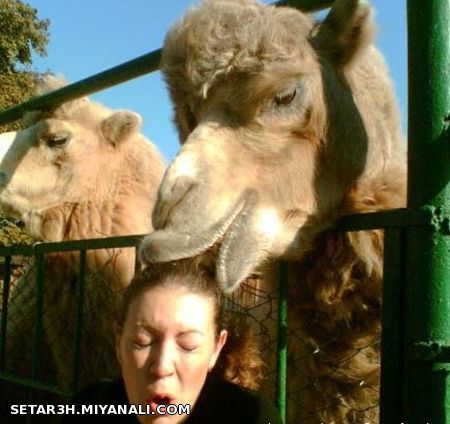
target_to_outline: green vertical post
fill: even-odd
[[[286,423],[287,402],[286,401],[287,377],[287,315],[288,307],[287,303],[288,293],[287,287],[288,281],[288,266],[286,262],[282,261],[279,268],[279,291],[278,314],[278,342],[277,381],[277,406],[283,423]]]
[[[403,380],[403,324],[402,320],[403,304],[404,258],[404,228],[391,227],[384,230],[384,269],[382,315],[381,376],[380,407],[380,424],[401,423],[401,409]]]
[[[72,362],[72,369],[71,390],[75,392],[78,387],[78,382],[80,361],[83,321],[83,317],[85,290],[86,264],[86,256],[87,252],[83,248],[80,252],[79,275],[76,296],[75,321],[75,325],[74,344]]]
[[[32,380],[38,380],[38,372],[41,360],[41,353],[43,326],[43,316],[44,294],[45,263],[44,254],[39,252],[35,256],[35,261],[37,268],[37,277],[35,282],[36,286],[35,313],[36,320],[35,323],[34,342],[32,360]]]
[[[4,267],[3,283],[2,294],[2,304],[0,326],[0,372],[3,372],[4,370],[6,358],[6,344],[7,332],[8,310],[9,294],[10,290],[11,272],[11,256],[7,255],[5,258]]]
[[[434,214],[429,226],[408,227],[406,231],[406,253],[404,318],[405,322],[404,349],[405,358],[402,419],[409,424],[422,423],[439,424],[450,423],[450,368],[449,361],[450,331],[450,244],[449,235],[450,189],[450,139],[449,135],[450,101],[450,0],[408,0],[408,51],[409,85],[408,207],[413,208],[429,205]]]

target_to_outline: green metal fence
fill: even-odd
[[[136,247],[143,235],[126,236],[97,239],[76,240],[54,243],[37,243],[31,246],[12,246],[8,247],[0,246],[0,256],[5,258],[4,263],[3,284],[1,296],[2,301],[0,335],[0,380],[29,387],[64,396],[69,396],[74,394],[78,388],[79,352],[82,326],[84,291],[86,271],[86,255],[88,250],[94,250],[98,249]],[[37,376],[42,359],[41,354],[42,332],[43,304],[45,273],[45,257],[52,253],[69,252],[76,251],[80,253],[80,260],[78,282],[76,290],[76,321],[75,336],[73,342],[72,367],[71,383],[69,388],[62,388],[55,385],[42,383]],[[8,322],[8,301],[11,284],[11,258],[17,255],[33,258],[37,270],[36,274],[35,323],[33,338],[31,378],[26,378],[5,372],[6,351],[5,347],[7,342],[6,333]]]
[[[28,389],[13,396],[16,402],[36,403],[59,402],[75,394],[80,389],[78,376],[80,368],[80,348],[82,339],[84,294],[85,293],[87,268],[86,264],[88,252],[96,249],[135,248],[144,235],[77,240],[53,243],[39,243],[29,246],[0,246],[0,263],[3,267],[0,298],[1,302],[0,321],[0,381],[10,385],[6,386],[6,392],[12,387],[22,387]],[[40,374],[41,368],[47,359],[43,354],[43,321],[46,311],[44,299],[49,282],[45,277],[46,259],[50,255],[63,252],[78,252],[80,256],[76,289],[76,325],[73,339],[67,349],[70,353],[66,360],[70,363],[71,377],[69,387],[62,387],[54,382],[45,382]],[[29,340],[23,340],[24,349],[32,349],[31,372],[27,375],[7,368],[7,326],[15,324],[9,313],[9,303],[14,286],[12,275],[12,259],[18,257],[29,258],[33,266],[34,278],[29,282],[36,285],[35,295],[30,301],[34,307],[34,331]],[[265,351],[272,349],[271,357],[275,358],[276,350],[273,346],[275,338],[267,333],[269,327],[263,320],[273,320],[278,310],[285,317],[287,312],[286,297],[274,298],[263,292],[257,292],[254,287],[248,287],[243,289],[255,298],[253,305],[247,303],[244,307],[239,296],[230,296],[225,299],[225,308],[230,311],[244,314],[252,319],[254,324],[257,319],[252,315],[251,308],[257,309],[269,304],[271,306],[265,317],[259,319],[253,327],[259,327],[261,331],[257,335],[263,342]],[[269,377],[273,382],[278,381],[277,390],[279,401],[286,403],[286,369],[286,345],[284,340],[278,359],[281,364],[277,367],[270,365]],[[23,419],[27,422],[35,422],[36,417],[29,415]],[[283,331],[284,335],[280,335],[280,341],[285,339],[286,327],[284,324]],[[285,306],[281,308],[276,307],[276,302],[282,302]],[[276,375],[276,368],[282,371]],[[283,286],[286,287],[286,282],[282,281]],[[136,270],[139,265],[136,261]],[[71,320],[69,315],[65,318]],[[37,395],[44,393],[43,397]]]
[[[450,237],[450,80],[450,0],[408,0],[409,114],[408,177],[408,208],[346,217],[339,222],[336,229],[340,231],[360,231],[372,229],[385,229],[385,244],[383,308],[382,362],[381,373],[380,422],[387,424],[402,423],[450,423]],[[20,118],[24,112],[51,106],[110,87],[158,69],[160,54],[159,50],[0,113],[0,125]],[[46,252],[69,249],[85,250],[118,246],[134,246],[137,238],[119,238],[57,244],[44,243],[29,247],[0,248],[0,255],[5,256],[2,315],[8,310],[6,303],[9,287],[11,254],[35,255],[39,263]],[[285,282],[281,282],[279,315],[278,404],[283,417],[286,413],[286,375],[287,369],[286,336],[287,332]],[[2,319],[0,330],[0,379],[62,394],[69,394],[54,387],[43,385],[33,379],[23,380],[3,373],[6,320]],[[294,5],[305,10],[315,10],[328,6],[332,1],[298,0],[277,3]],[[41,327],[38,306],[33,367],[39,366],[39,334]],[[73,383],[76,387],[76,351],[75,347]],[[82,283],[79,287],[79,308],[82,308]]]

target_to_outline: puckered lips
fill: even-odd
[[[166,406],[170,404],[174,404],[175,403],[175,399],[172,395],[164,393],[157,393],[150,396],[145,399],[145,403],[149,405],[152,412],[157,413],[157,407],[160,405],[164,405]]]

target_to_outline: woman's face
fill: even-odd
[[[222,331],[218,339],[214,322],[214,304],[211,298],[188,292],[185,288],[169,285],[146,290],[131,302],[122,332],[118,337],[117,349],[129,402],[134,405],[149,405],[155,415],[138,415],[139,421],[143,423],[177,424],[187,420],[187,415],[157,415],[156,410],[157,404],[190,404],[191,412],[205,381],[208,372],[214,365],[222,347],[226,340],[226,332]]]

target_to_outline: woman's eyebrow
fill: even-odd
[[[160,333],[160,330],[157,329],[150,325],[146,323],[138,323],[134,325],[131,327],[135,329],[139,329],[141,328],[150,332],[155,333]],[[189,329],[185,330],[182,330],[176,334],[177,337],[192,333],[196,334],[200,334],[201,336],[205,336],[205,334],[203,331],[195,329]]]
[[[131,328],[136,329],[141,329],[141,328],[154,333],[158,333],[160,331],[150,325],[146,323],[138,323],[133,325],[132,324]]]
[[[186,330],[180,331],[177,335],[177,336],[181,336],[183,335],[195,333],[193,334],[199,334],[203,336],[205,336],[205,333],[199,330],[195,329],[188,329],[190,330]]]

